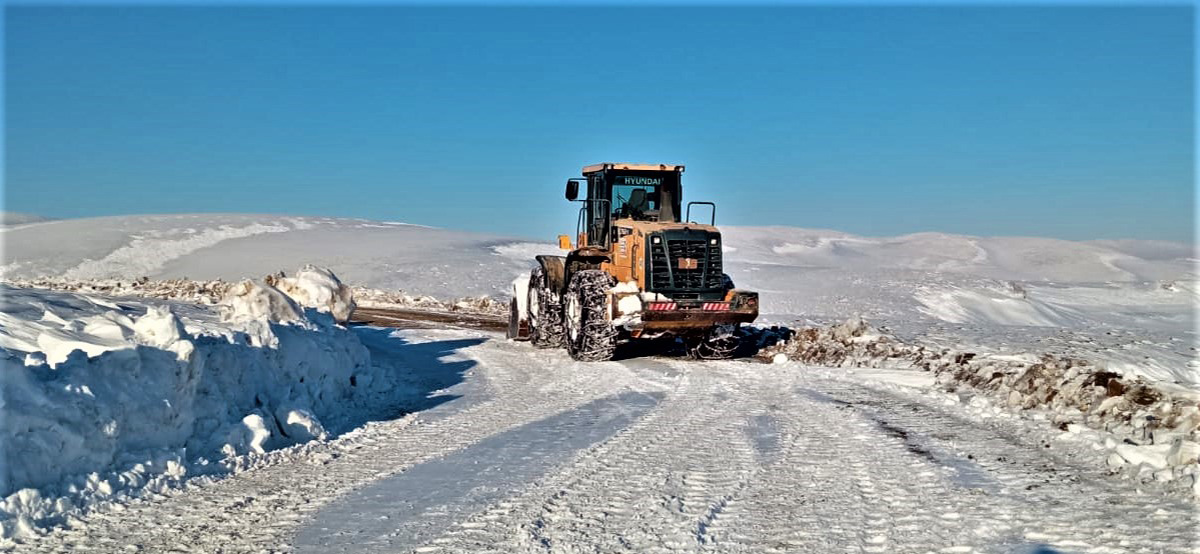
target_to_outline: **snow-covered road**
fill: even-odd
[[[981,419],[935,393],[881,382],[853,380],[834,370],[741,362],[700,363],[656,357],[580,365],[558,351],[539,351],[484,331],[420,329],[394,331],[363,327],[355,329],[376,359],[404,362],[430,394],[411,400],[415,414],[375,423],[331,441],[287,449],[266,456],[262,467],[105,511],[21,547],[30,551],[275,552],[745,551],[994,552],[1035,551],[1043,546],[1066,552],[1193,552],[1197,543],[1196,505],[1110,478],[1084,452],[1051,442],[1046,429],[1007,419]]]

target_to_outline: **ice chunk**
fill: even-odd
[[[1130,444],[1121,444],[1116,447],[1116,453],[1131,464],[1136,465],[1142,464],[1155,469],[1162,469],[1167,467],[1167,455],[1172,445],[1146,445],[1142,446]]]
[[[296,441],[305,442],[312,440],[323,440],[327,438],[328,434],[320,422],[310,411],[303,409],[282,409],[277,412],[277,416],[289,437]]]
[[[297,271],[295,277],[282,277],[274,280],[274,286],[290,297],[301,306],[312,308],[331,314],[340,324],[348,322],[356,306],[351,289],[342,283],[331,270],[308,264]]]
[[[293,299],[274,287],[245,280],[231,287],[221,302],[222,319],[226,321],[251,320],[263,319],[276,322],[303,321],[304,317],[302,310]]]

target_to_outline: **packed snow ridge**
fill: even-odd
[[[228,473],[245,464],[246,457],[328,436],[330,429],[345,429],[393,405],[398,389],[396,368],[377,367],[355,334],[338,324],[355,308],[350,290],[326,269],[309,266],[272,283],[245,281],[227,286],[216,308],[154,300],[106,299],[82,294],[0,286],[4,305],[0,313],[0,422],[0,537],[22,538],[85,513],[96,505],[171,488],[190,476]]]
[[[60,277],[45,277],[22,279],[7,279],[6,283],[15,287],[44,289],[110,297],[133,297],[180,301],[216,307],[240,283],[221,280],[168,279],[154,280],[144,277],[133,279],[72,279]],[[494,315],[507,315],[508,306],[506,302],[487,295],[463,297],[446,301],[429,295],[411,295],[402,290],[387,290],[338,284],[338,297],[310,301],[317,305],[325,305],[340,323],[346,321],[353,310],[348,299],[352,299],[354,306],[385,308],[415,309],[446,312],[463,312]],[[317,273],[307,273],[303,269],[294,277],[289,277],[283,271],[266,275],[262,281],[287,291],[288,295],[299,298],[311,298],[314,294],[319,297],[325,294],[319,282],[317,292],[311,294],[296,287],[314,280],[320,281],[326,279]]]

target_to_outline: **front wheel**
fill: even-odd
[[[536,348],[556,348],[562,346],[563,342],[564,332],[561,307],[557,301],[557,296],[550,286],[542,268],[540,266],[532,270],[527,299],[527,307],[530,332],[530,341]]]
[[[611,359],[615,353],[617,333],[608,316],[608,305],[609,291],[615,284],[615,278],[601,270],[580,270],[572,275],[566,296],[564,310],[567,349],[573,359],[581,361],[602,361]]]

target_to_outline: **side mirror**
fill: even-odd
[[[567,200],[571,201],[575,201],[578,196],[578,181],[574,179],[570,179],[567,181],[565,195]]]

